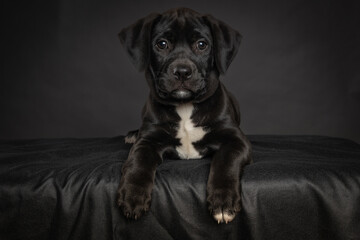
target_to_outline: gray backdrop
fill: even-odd
[[[344,137],[360,142],[360,76],[359,72],[360,62],[359,8],[354,1],[270,1],[266,0],[250,1],[187,1],[142,1],[58,0],[44,1],[2,1],[2,30],[0,100],[0,139],[71,137],[99,137],[120,135],[140,126],[140,111],[147,97],[148,90],[142,73],[136,72],[119,43],[117,33],[124,27],[151,12],[161,12],[173,7],[186,6],[203,13],[210,13],[238,30],[244,37],[238,55],[223,78],[224,83],[235,95],[240,103],[242,115],[242,128],[246,134],[311,134]]]

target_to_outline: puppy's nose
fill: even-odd
[[[191,78],[192,72],[191,68],[189,66],[183,65],[181,65],[174,68],[174,72],[175,78],[179,80],[183,80],[183,81],[188,79]]]

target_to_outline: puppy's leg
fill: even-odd
[[[225,222],[226,223],[231,222],[234,218],[237,212],[239,212],[241,208],[241,174],[245,166],[251,162],[251,149],[250,144],[240,130],[235,134],[230,132],[234,132],[229,130],[230,134],[222,134],[220,148],[215,154],[212,160],[209,177],[207,185],[207,201],[209,205],[209,209],[215,220],[219,223]]]
[[[118,190],[118,204],[126,217],[136,219],[140,217],[144,213],[150,209],[151,193],[153,188],[156,168],[162,161],[161,153],[163,149],[169,143],[167,135],[160,132],[154,131],[152,136],[148,135],[145,137],[141,137],[139,133],[139,138],[131,148],[128,158],[122,168],[122,175]]]

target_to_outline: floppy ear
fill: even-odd
[[[242,37],[237,31],[233,29],[223,22],[216,19],[210,15],[203,16],[204,17],[211,29],[213,37],[213,41],[216,66],[221,74],[225,73],[237,53]]]
[[[143,71],[147,66],[149,62],[151,42],[150,42],[152,26],[155,19],[161,15],[157,14],[151,14],[139,20],[128,27],[122,29],[118,35],[122,44],[126,50],[135,66],[139,71]]]

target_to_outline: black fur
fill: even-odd
[[[240,182],[241,173],[245,166],[251,162],[251,145],[239,128],[240,120],[240,112],[236,101],[219,80],[219,75],[225,73],[227,69],[237,52],[241,38],[240,34],[222,22],[209,15],[202,15],[189,9],[181,8],[168,11],[162,14],[153,14],[139,20],[133,25],[122,30],[119,35],[122,43],[139,70],[144,70],[146,78],[150,88],[150,94],[142,113],[142,124],[139,130],[131,132],[128,137],[135,140],[128,157],[122,169],[122,177],[120,182],[118,203],[127,217],[136,219],[150,208],[151,195],[157,165],[161,164],[164,154],[177,155],[176,147],[180,145],[180,141],[176,136],[179,125],[180,118],[176,111],[176,105],[191,102],[194,107],[191,117],[193,123],[206,129],[206,135],[200,140],[192,144],[201,156],[212,156],[212,162],[207,187],[207,200],[212,214],[226,213],[233,216],[241,209]],[[202,41],[208,45],[205,49],[201,49]],[[166,48],[162,49],[165,44]]]

